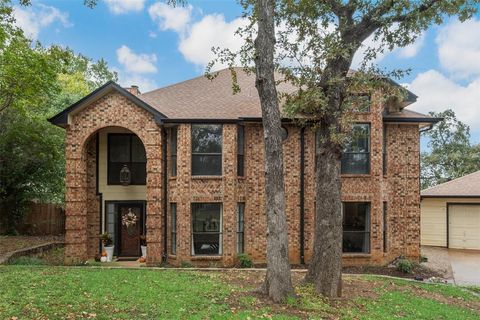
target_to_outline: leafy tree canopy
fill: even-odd
[[[22,30],[15,26],[10,0],[0,0],[0,204],[7,213],[7,225],[11,232],[15,232],[15,226],[22,217],[28,201],[63,202],[64,188],[64,130],[49,124],[47,119],[65,108],[108,80],[117,80],[117,74],[109,70],[106,62],[102,59],[96,62],[69,49],[53,45],[47,48],[25,37]],[[28,5],[28,1],[24,1],[23,5]]]
[[[429,139],[428,144],[429,150],[421,153],[421,183],[423,189],[461,177],[467,174],[480,170],[480,145],[470,143],[470,130],[469,126],[457,119],[453,110],[449,109],[445,111],[437,113],[431,112],[430,114],[435,117],[440,117],[444,120],[437,124],[430,130],[422,134]]]

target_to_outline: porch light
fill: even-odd
[[[130,185],[131,181],[131,173],[127,165],[123,165],[122,169],[120,171],[120,183],[124,186]]]

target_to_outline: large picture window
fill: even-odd
[[[170,140],[170,160],[171,172],[171,176],[176,176],[177,174],[177,127],[172,127],[170,133],[171,131]]]
[[[130,185],[146,185],[146,154],[145,149],[140,139],[135,134],[108,134],[108,177],[107,181],[109,185],[117,185],[121,184],[120,179],[120,172],[125,165],[130,170],[131,179]]]
[[[237,137],[237,176],[244,176],[244,148],[245,150],[244,141],[244,126],[238,126]]]
[[[349,140],[346,145],[341,159],[341,174],[366,174],[370,173],[370,124],[353,124],[352,129],[352,133]]]
[[[220,203],[192,203],[192,234],[193,240],[192,255],[219,255],[222,251],[222,207]]]
[[[192,175],[222,175],[222,125],[192,125],[191,135],[192,137]]]
[[[370,253],[370,207],[369,203],[352,203],[348,202],[343,204],[343,253]]]

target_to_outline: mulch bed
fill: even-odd
[[[421,280],[425,280],[434,277],[439,278],[443,278],[443,275],[438,272],[422,266],[423,265],[416,265],[411,273],[405,273],[398,271],[395,267],[379,266],[363,266],[343,267],[343,273],[348,274],[367,274],[382,275],[398,277],[403,278]]]

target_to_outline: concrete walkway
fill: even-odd
[[[429,260],[424,265],[443,274],[446,279],[452,279],[455,284],[460,285],[471,285],[480,286],[480,251],[451,249],[436,247],[430,247],[424,246],[422,249],[422,255],[426,256]]]

